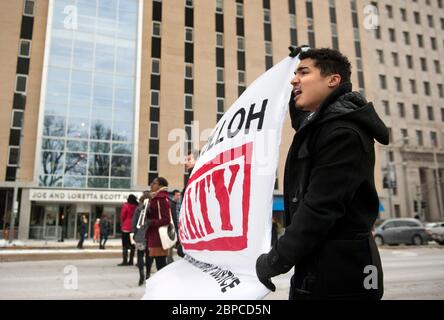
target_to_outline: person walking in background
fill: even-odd
[[[145,282],[144,266],[147,266],[146,274],[149,275],[148,264],[148,251],[146,235],[147,230],[150,222],[148,218],[148,214],[149,208],[142,214],[145,208],[144,202],[146,199],[150,199],[150,191],[145,191],[139,200],[139,205],[135,211],[132,220],[132,227],[133,237],[135,244],[137,255],[137,265],[139,272],[139,280],[138,285],[140,286]]]
[[[160,226],[168,225],[170,221],[170,205],[168,199],[168,191],[167,193],[168,182],[165,178],[159,177],[150,182],[152,200],[150,201],[148,219],[150,220],[150,224],[147,233],[149,256],[147,268],[147,274],[146,278],[149,278],[151,268],[154,258],[156,261],[156,267],[159,272],[166,264],[166,258],[168,254],[168,250],[163,249],[162,246],[158,230]]]
[[[181,193],[178,189],[172,191],[172,197],[170,200],[172,218],[175,228],[177,236],[178,234],[178,227],[180,210],[181,202]],[[179,239],[178,238],[175,247],[177,249],[178,253],[179,256],[183,257],[183,251],[179,241]],[[171,249],[169,253],[169,257],[168,258],[169,262],[173,262],[174,261],[172,257],[173,250]]]
[[[103,214],[101,219],[100,222],[100,236],[99,249],[105,249],[105,245],[107,241],[108,237],[111,232],[111,224],[106,214]]]
[[[184,188],[182,192],[183,198],[185,195],[186,186],[188,182],[188,181],[192,174],[195,164],[198,159],[200,155],[200,151],[196,150],[193,150],[188,152],[187,159],[186,157],[185,167],[187,174]],[[177,240],[176,247],[178,256],[182,257],[182,259],[185,255],[183,251],[183,248],[179,240],[179,236],[177,236]],[[180,211],[180,205],[179,207],[179,213]],[[176,225],[176,228],[178,228],[178,225]],[[178,217],[177,215],[177,221],[178,219],[179,215]]]
[[[94,232],[93,239],[93,243],[98,242],[99,242],[100,234],[100,219],[98,219],[100,218],[96,219],[94,226]]]
[[[130,234],[132,231],[132,218],[134,214],[135,210],[139,204],[135,195],[134,194],[130,194],[127,199],[127,202],[123,206],[120,214],[121,220],[122,242],[122,251],[123,259],[122,263],[118,264],[118,266],[125,266],[134,264],[133,260],[134,260],[135,247],[132,243],[131,245]],[[130,250],[130,256],[128,260],[128,250]]]
[[[170,199],[170,203],[172,216],[173,222],[175,226],[176,232],[177,235],[178,233],[178,226],[180,210],[181,200],[181,193],[178,189],[172,191],[172,198]]]
[[[79,249],[83,249],[83,243],[87,235],[88,221],[85,215],[82,215],[81,218],[79,230],[79,233],[80,239],[77,245],[78,250]]]
[[[184,196],[185,194],[185,192],[186,186],[194,168],[195,164],[199,157],[200,153],[200,151],[194,150],[190,150],[188,153],[185,164],[185,169],[187,173],[184,189],[182,193]]]

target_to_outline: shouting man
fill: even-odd
[[[294,266],[294,274],[291,280],[289,299],[380,299],[383,294],[383,275],[379,253],[374,241],[371,231],[378,214],[379,201],[374,182],[374,167],[375,163],[374,140],[388,145],[388,130],[375,111],[374,107],[359,92],[353,92],[350,81],[351,67],[348,59],[339,52],[331,49],[310,49],[299,54],[300,62],[291,81],[293,88],[290,104],[290,114],[293,128],[297,131],[295,135],[287,157],[284,181],[284,194],[286,229],[269,253],[261,255],[256,262],[256,269],[259,280],[272,291],[276,289],[270,278],[289,271]],[[300,52],[299,47],[294,53]]]

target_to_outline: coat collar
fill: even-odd
[[[324,113],[328,106],[335,102],[341,96],[352,91],[352,86],[351,82],[346,82],[342,84],[332,92],[330,94],[321,104],[318,109],[314,112],[308,114],[301,124],[299,130],[299,132],[316,121],[322,113]]]
[[[167,188],[161,188],[160,190],[152,194],[152,198],[154,199],[155,198],[166,198],[168,197],[168,193]]]

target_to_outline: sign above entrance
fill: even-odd
[[[71,202],[100,203],[108,203],[117,204],[124,203],[130,194],[134,194],[138,198],[143,194],[140,192],[116,191],[101,191],[79,190],[41,189],[30,189],[30,201],[55,202],[63,202],[67,203]]]

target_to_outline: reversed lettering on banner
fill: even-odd
[[[252,143],[250,142],[240,147],[229,150],[220,154],[197,170],[188,183],[183,205],[185,214],[181,214],[179,226],[179,235],[181,243],[185,249],[193,249],[197,250],[204,249],[212,251],[238,251],[246,248],[248,240],[247,236],[250,201],[251,173]],[[235,204],[242,204],[242,214],[233,214]]]
[[[241,283],[239,278],[235,276],[232,272],[228,270],[224,270],[217,266],[211,264],[198,261],[190,256],[186,254],[185,259],[193,265],[212,276],[221,287],[221,292],[223,293],[227,292],[227,289],[233,288]]]

